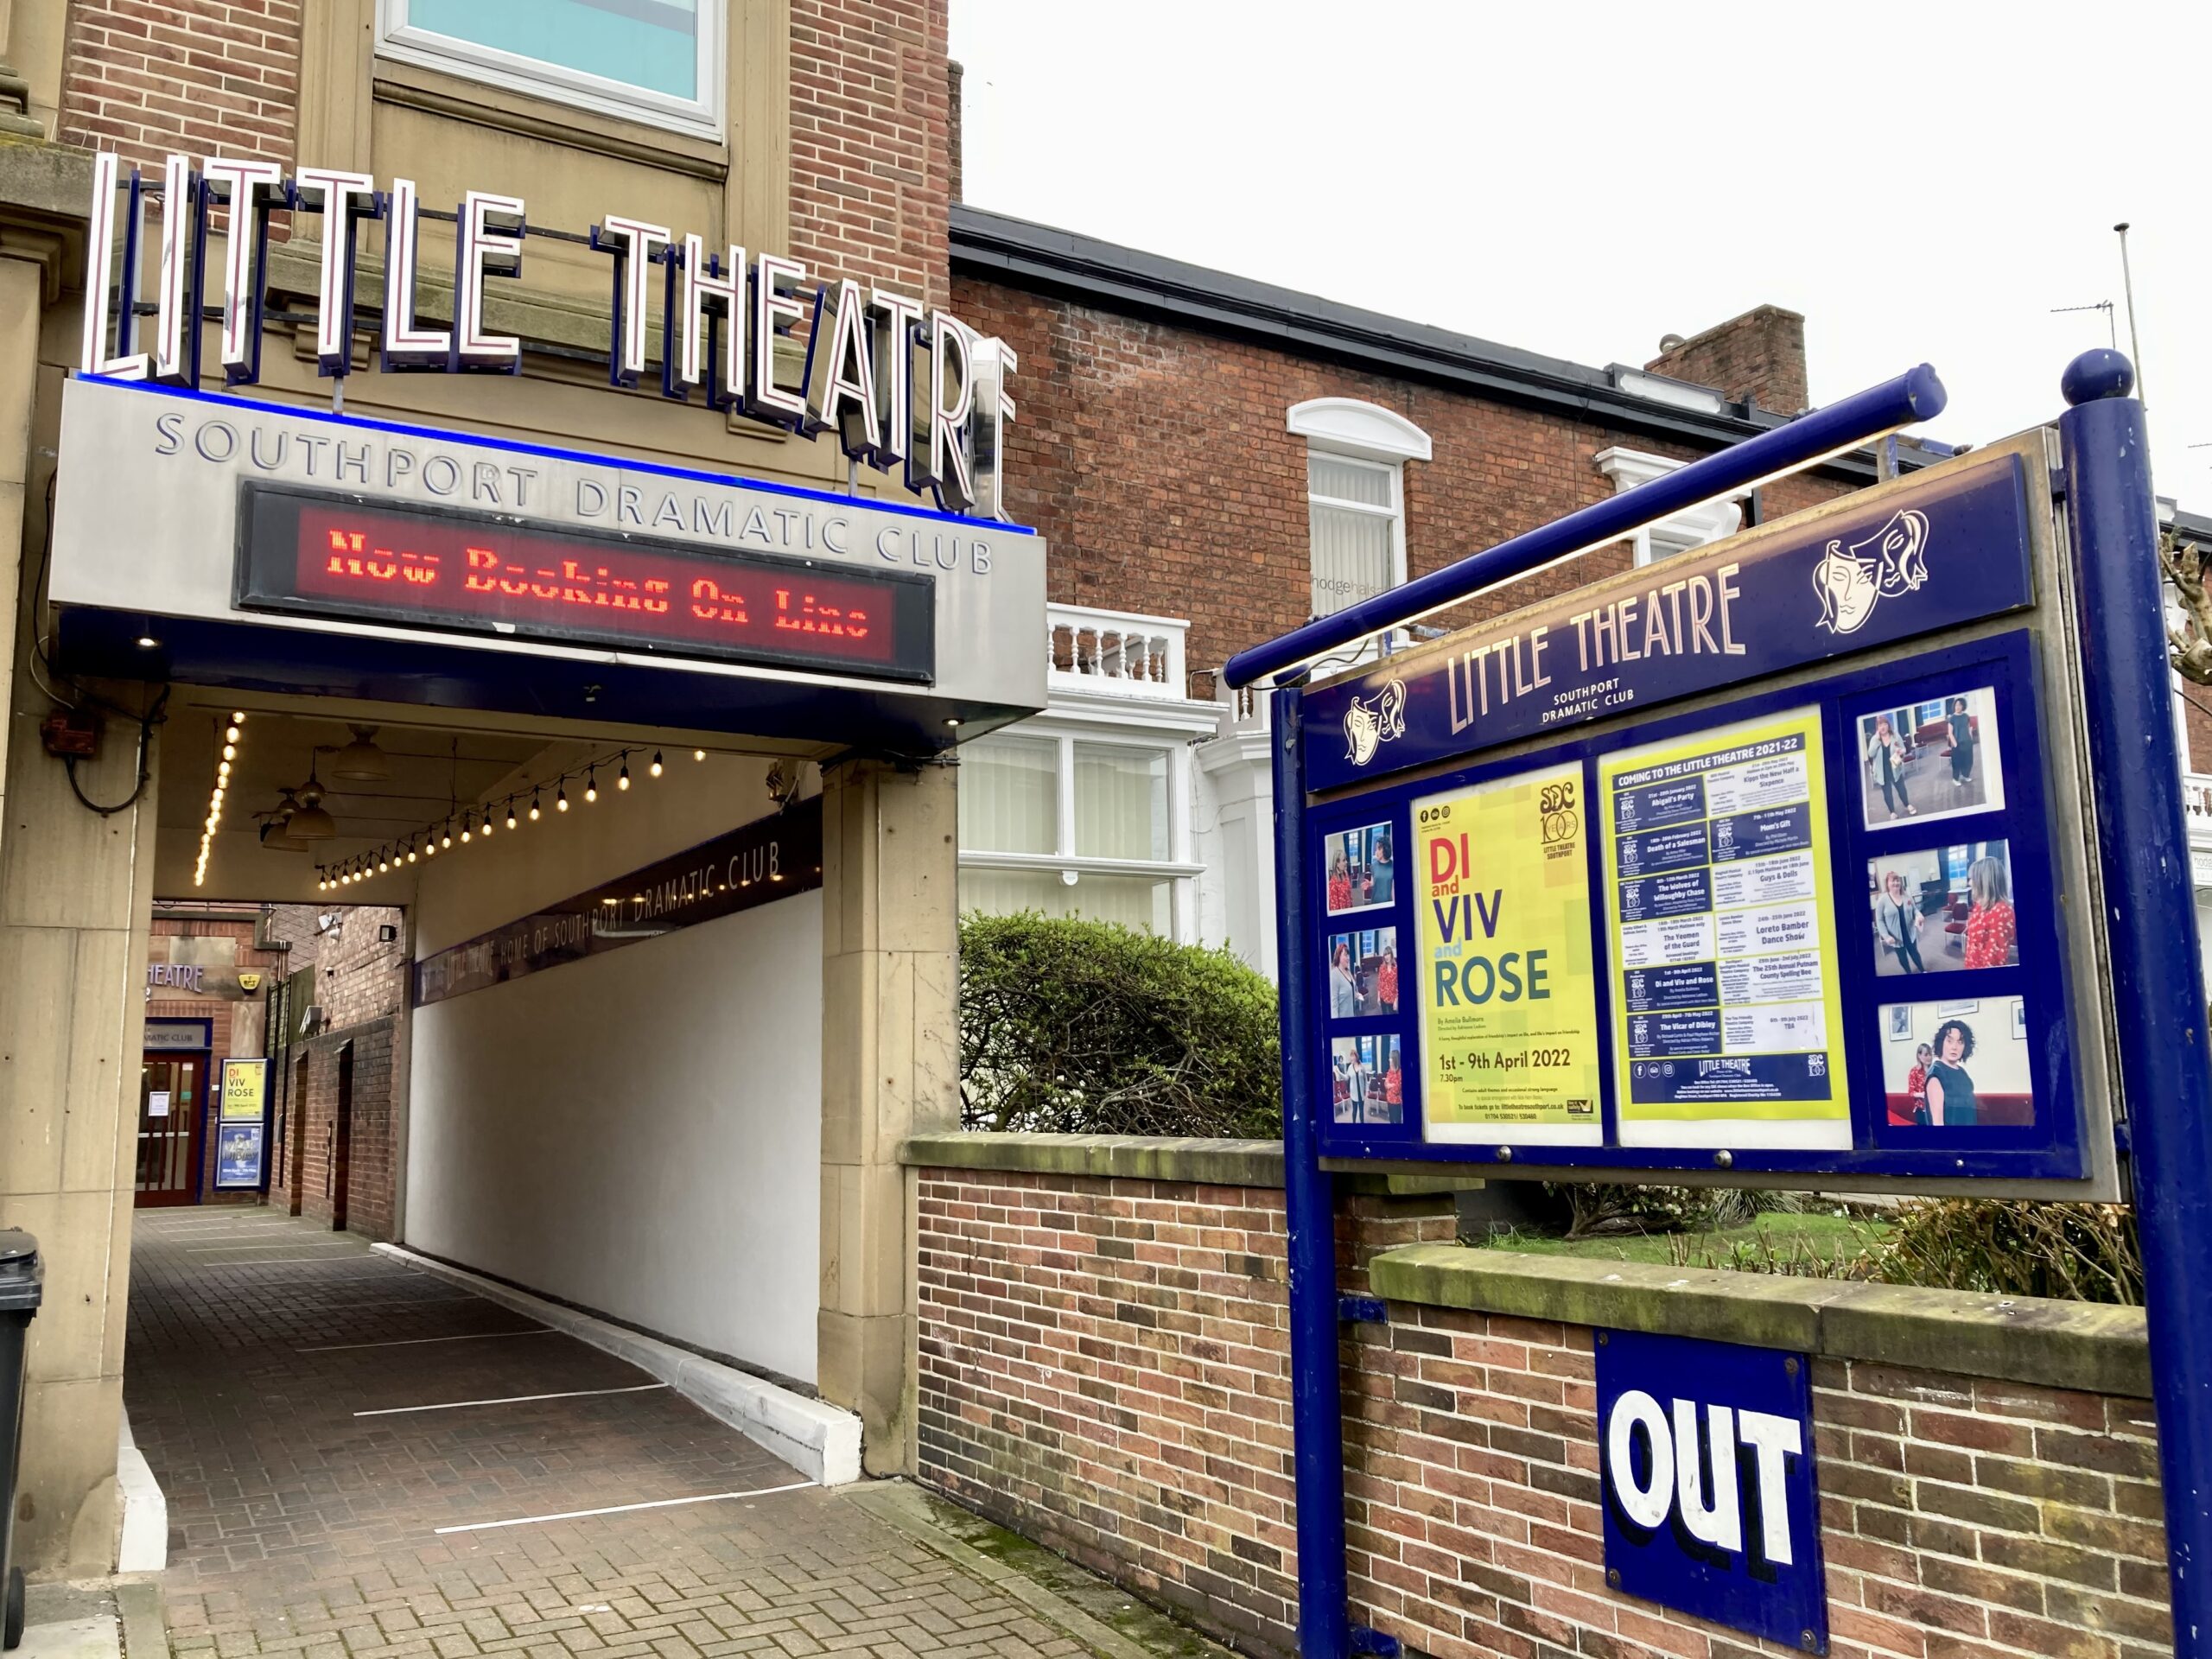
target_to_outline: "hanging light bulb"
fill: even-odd
[[[450,848],[453,842],[452,821],[449,817],[443,827],[439,843],[442,848]]]
[[[426,833],[423,850],[424,858],[434,857],[435,853],[439,849],[436,840]]]
[[[702,748],[695,748],[694,754],[695,762],[702,762],[706,758],[706,751]]]
[[[632,781],[626,754],[622,758],[620,770],[618,780],[618,789],[626,791],[630,788]]]
[[[656,750],[650,763],[649,771],[651,776],[657,779],[663,775],[664,763],[661,751]]]
[[[584,798],[588,804],[595,803],[598,797],[595,785],[595,766],[588,770],[587,786],[584,794]]]
[[[565,793],[565,780],[556,786],[556,806],[557,811],[565,812],[569,810],[569,804]]]
[[[480,835],[487,839],[493,832],[493,817],[491,809],[487,806],[483,814],[482,820],[480,829]]]
[[[509,798],[506,804],[505,817],[505,827],[512,831],[518,824],[512,798]]]
[[[410,837],[405,851],[405,861],[411,864],[416,861],[416,850]]]
[[[380,849],[378,865],[378,873],[387,873],[390,868],[390,861],[388,849]]]
[[[461,821],[461,839],[464,844],[471,841],[473,834],[473,813],[465,812]]]
[[[529,819],[534,823],[539,821],[541,817],[540,799],[538,791],[533,787],[531,800],[528,813]]]
[[[226,744],[235,744],[241,735],[240,729],[237,725],[233,724],[227,727],[225,733],[225,741]]]

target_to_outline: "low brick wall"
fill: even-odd
[[[1452,1246],[1449,1201],[1371,1177],[1348,1185],[1338,1224],[1341,1287],[1388,1298],[1389,1322],[1348,1327],[1344,1346],[1349,1551],[1355,1615],[1419,1654],[1524,1659],[1737,1659],[1764,1643],[1609,1591],[1602,1571],[1592,1344],[1598,1326],[1694,1335],[1810,1353],[1833,1652],[1841,1659],[2155,1659],[2171,1649],[2144,1328],[2139,1311],[1469,1250]],[[1280,1148],[1261,1142],[1139,1142],[1063,1136],[944,1136],[909,1143],[918,1213],[918,1474],[923,1480],[1255,1654],[1292,1652],[1296,1576]]]

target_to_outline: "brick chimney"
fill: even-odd
[[[954,203],[963,201],[963,67],[958,60],[947,60],[948,105],[947,118],[950,200]]]
[[[1661,354],[1645,365],[1648,371],[1715,389],[1732,400],[1749,401],[1773,412],[1795,416],[1808,407],[1802,315],[1765,304],[1685,340],[1672,335],[1662,341]]]

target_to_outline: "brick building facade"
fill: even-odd
[[[1265,696],[1226,695],[1217,673],[1231,655],[1322,613],[1419,577],[1785,422],[1808,404],[1802,318],[1769,305],[1662,348],[1644,367],[1578,365],[957,204],[950,218],[955,308],[1016,350],[1019,411],[1005,461],[1011,511],[1048,537],[1054,704],[1044,716],[963,751],[963,906],[1090,915],[1228,947],[1264,971],[1274,967]],[[1873,457],[1859,454],[1687,513],[1425,620],[1427,627],[1465,626],[1872,483]],[[1057,811],[1048,810],[1045,772],[1058,779]]]

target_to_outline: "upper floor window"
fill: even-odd
[[[385,55],[592,111],[718,140],[721,137],[726,0],[378,0],[378,50]]]
[[[1725,538],[1741,528],[1743,511],[1736,500],[1718,500],[1701,504],[1643,527],[1633,535],[1634,564],[1640,566]],[[1672,472],[1686,463],[1678,460],[1614,446],[1600,452],[1594,457],[1596,466],[1613,484],[1617,493]]]
[[[1430,460],[1433,449],[1427,435],[1403,416],[1378,405],[1346,398],[1321,398],[1297,404],[1288,412],[1287,430],[1306,438],[1313,615],[1329,615],[1400,584],[1407,578],[1403,464],[1408,459]]]

